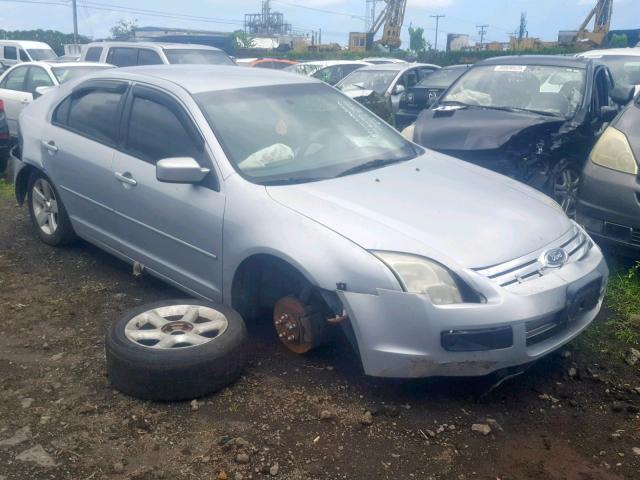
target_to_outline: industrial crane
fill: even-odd
[[[377,43],[390,48],[398,48],[401,44],[400,36],[406,8],[407,0],[384,0],[385,4],[370,28],[369,34],[373,36],[379,31],[384,23],[382,38]]]
[[[596,45],[601,45],[609,32],[613,6],[613,0],[598,0],[596,5],[590,12],[579,28],[575,38],[576,42],[590,42]],[[593,17],[594,19],[594,27],[592,32],[587,31],[587,26]]]

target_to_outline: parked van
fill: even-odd
[[[203,45],[174,43],[146,42],[95,42],[89,44],[84,48],[80,60],[85,61],[106,63],[120,67],[161,64],[205,64],[234,65],[233,60],[223,51],[217,48]]]
[[[49,61],[57,59],[57,55],[49,45],[41,42],[17,40],[0,40],[0,61],[4,66],[5,69],[22,62],[37,61]]]

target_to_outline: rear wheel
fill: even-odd
[[[49,179],[39,172],[34,172],[29,180],[28,193],[28,202],[30,215],[34,229],[41,240],[49,245],[56,246],[62,245],[68,243],[74,239],[75,235],[70,221],[65,208],[61,200]]]

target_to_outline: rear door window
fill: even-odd
[[[13,46],[4,46],[4,59],[9,60],[17,60],[17,48]]]
[[[85,61],[99,62],[102,52],[102,47],[89,47],[85,56]]]
[[[16,68],[9,73],[5,78],[0,86],[1,87],[9,90],[20,91],[25,91],[25,83],[27,72],[29,68],[25,66]]]
[[[123,93],[118,90],[97,88],[93,89],[84,89],[73,93],[70,98],[62,102],[54,114],[54,122],[58,123],[79,134],[109,145],[113,145],[117,143],[120,120],[121,105]]]
[[[163,64],[162,60],[158,54],[158,53],[152,50],[148,49],[140,49],[139,51],[137,63],[139,65],[150,65]]]
[[[188,124],[187,116],[173,100],[160,94],[150,95],[134,95],[128,125],[126,148],[130,154],[150,163],[155,164],[159,159],[177,157],[189,157],[201,160],[203,152],[203,143],[194,137],[195,128]]]
[[[108,63],[120,67],[134,66],[137,65],[138,50],[137,48],[119,47],[114,47],[109,49],[106,61]]]

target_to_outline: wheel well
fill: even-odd
[[[257,254],[244,260],[237,269],[232,283],[231,294],[231,306],[242,315],[244,319],[256,318],[262,314],[270,313],[278,300],[288,295],[292,295],[305,300],[314,295],[316,289],[299,270],[286,261],[272,255],[264,254]],[[323,304],[322,298],[317,296]]]
[[[33,172],[39,171],[38,169],[30,165],[25,165],[19,172],[15,181],[15,192],[17,201],[21,205],[23,204],[27,194],[29,178],[30,178]]]

